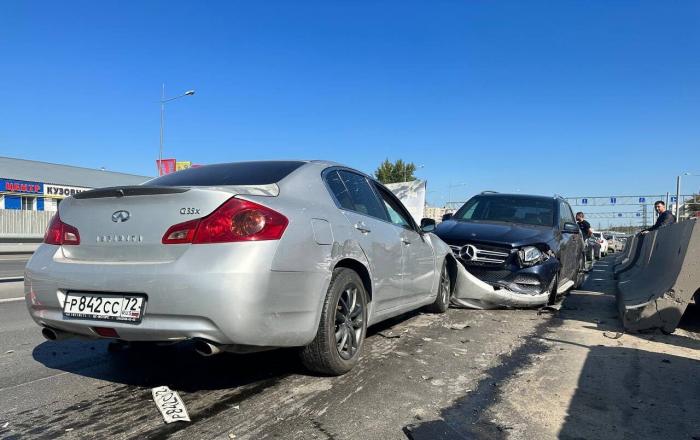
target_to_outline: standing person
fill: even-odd
[[[584,239],[589,239],[592,235],[591,226],[589,222],[585,220],[585,214],[582,212],[576,212],[576,221],[583,235]]]
[[[661,227],[666,226],[672,224],[676,222],[676,218],[671,212],[667,210],[664,201],[659,200],[654,203],[655,210],[658,215],[656,223],[651,227],[642,231],[641,234],[647,234],[647,233],[658,229]]]
[[[596,252],[594,248],[599,245],[594,239],[591,243],[592,233],[591,226],[589,222],[585,220],[585,214],[580,211],[576,213],[576,221],[582,233],[585,247],[584,248],[585,257],[586,261],[593,261],[595,256]]]

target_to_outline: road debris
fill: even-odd
[[[399,335],[395,334],[391,332],[387,332],[381,331],[377,334],[387,339],[396,339],[402,337]]]
[[[470,324],[464,323],[457,323],[449,326],[450,329],[455,330],[463,330],[463,329],[471,327]]]
[[[9,350],[5,352],[5,354],[9,354],[14,353],[14,350]]]
[[[9,426],[9,422],[6,422],[2,427],[3,429],[8,427]]]
[[[553,313],[559,312],[562,306],[561,302],[557,304],[549,304],[542,307],[538,309],[537,314],[537,315],[541,315],[545,313]]]
[[[184,403],[177,392],[171,390],[166,386],[152,388],[153,401],[154,400],[166,423],[172,423],[178,421],[191,421],[186,409]]]
[[[624,332],[615,332],[614,334],[607,332],[603,332],[603,336],[610,339],[617,339],[621,338],[624,334]]]

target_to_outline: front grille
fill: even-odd
[[[507,270],[491,270],[482,268],[474,267],[470,267],[468,270],[471,274],[478,278],[482,281],[489,283],[495,283],[504,280],[512,274],[512,272]]]
[[[478,244],[467,244],[460,246],[450,245],[453,254],[467,265],[488,266],[496,266],[503,265],[511,254],[510,249]]]

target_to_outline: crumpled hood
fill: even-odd
[[[552,227],[500,222],[469,222],[453,220],[448,220],[437,225],[434,233],[449,245],[461,245],[467,242],[478,242],[488,244],[498,244],[516,247],[537,243],[548,243],[552,238]]]

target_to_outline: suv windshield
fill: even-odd
[[[554,200],[550,199],[537,197],[490,195],[480,195],[472,198],[455,213],[453,219],[465,221],[492,221],[518,223],[541,226],[554,226]]]
[[[305,163],[300,161],[261,161],[259,162],[244,162],[217,164],[191,168],[156,178],[145,183],[148,186],[218,186],[241,185],[263,185],[276,183]]]

